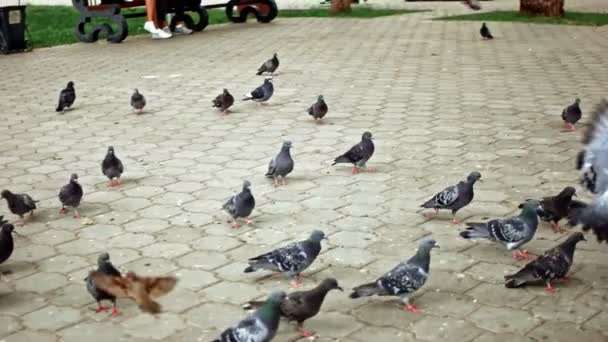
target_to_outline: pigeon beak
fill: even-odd
[[[573,194],[574,197],[578,197],[576,193]]]
[[[440,248],[440,246],[436,244],[432,247],[435,248]]]
[[[329,241],[328,237],[325,236],[324,238],[323,236],[323,240],[325,240]]]
[[[344,292],[343,288],[339,286],[336,286],[336,289],[342,291],[340,292]]]

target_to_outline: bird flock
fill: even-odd
[[[574,200],[577,192],[571,185],[556,195],[537,199],[527,199],[520,205],[521,213],[512,217],[492,219],[486,222],[466,222],[458,236],[468,240],[488,240],[511,251],[514,259],[533,259],[518,272],[505,276],[505,288],[514,288],[545,283],[547,291],[556,292],[552,284],[555,280],[567,279],[568,272],[573,263],[576,244],[586,239],[582,232],[574,232],[565,241],[533,258],[523,247],[534,238],[540,219],[550,223],[554,232],[564,232],[558,223],[566,217],[570,226],[581,225],[584,231],[593,230],[600,242],[608,239],[608,101],[601,101],[592,112],[590,125],[583,136],[583,147],[577,157],[577,168],[581,174],[581,184],[595,197],[591,203]],[[326,295],[332,290],[344,291],[335,278],[326,278],[311,290],[288,293],[281,290],[274,290],[265,301],[251,301],[244,308],[256,310],[239,322],[223,331],[215,341],[266,342],[273,339],[278,329],[281,316],[297,323],[297,329],[303,336],[310,337],[315,334],[304,329],[303,322],[319,313]],[[156,276],[146,277],[130,272],[123,274],[112,264],[108,253],[101,253],[98,258],[98,267],[84,279],[86,289],[96,301],[98,312],[106,311],[103,301],[112,302],[112,315],[120,315],[116,298],[130,298],[145,312],[156,314],[163,310],[156,299],[172,291],[178,282],[175,276]],[[423,238],[414,254],[377,279],[353,288],[349,296],[353,299],[377,295],[399,297],[407,311],[414,313],[422,311],[409,300],[425,283],[430,275],[431,250],[440,247],[433,238]],[[306,240],[294,242],[249,259],[244,273],[266,271],[283,274],[291,279],[293,288],[301,287],[301,275],[317,258],[322,250],[322,241],[329,239],[323,231],[314,229]],[[461,224],[456,213],[474,200],[474,185],[483,178],[480,172],[472,171],[464,180],[437,193],[420,206],[435,211],[423,214],[431,219],[441,210],[451,210],[454,224]],[[232,228],[238,228],[240,219],[252,225],[251,217],[256,205],[251,182],[245,180],[239,193],[229,198],[222,208],[232,219]],[[371,172],[377,171],[367,165],[375,150],[372,132],[362,132],[361,140],[345,153],[335,158],[333,164],[352,164],[352,175],[364,170]],[[287,177],[294,169],[295,161],[291,154],[292,142],[284,141],[279,152],[270,161],[265,176],[271,178],[275,187],[287,186]],[[77,174],[71,174],[67,184],[59,190],[60,213],[64,214],[72,209],[75,218],[81,217],[78,210],[84,195]],[[0,196],[7,201],[9,211],[19,217],[18,225],[26,225],[26,215],[32,216],[37,208],[36,201],[30,195],[3,190]],[[109,187],[119,187],[125,169],[113,146],[109,146],[101,164],[102,174],[109,179]],[[15,227],[0,215],[0,264],[8,260],[14,248],[13,234]],[[265,77],[263,84],[242,99],[263,103],[270,100],[274,92],[272,77]],[[567,129],[574,130],[576,122],[582,118],[580,99],[563,109],[561,116]],[[76,99],[75,85],[71,81],[60,93],[57,112],[63,113],[72,108]],[[212,101],[213,107],[227,115],[235,99],[226,88]],[[324,98],[321,94],[306,112],[318,123],[329,111]],[[279,59],[276,53],[257,70],[257,75],[274,74],[279,66]],[[135,89],[130,104],[137,113],[142,113],[146,104],[145,96]],[[493,39],[492,35],[484,22],[480,33],[484,39]]]

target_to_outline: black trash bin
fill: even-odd
[[[26,19],[26,7],[19,2],[17,6],[10,6],[0,7],[0,52],[5,53],[25,51],[31,50],[31,42],[28,38],[27,34]]]

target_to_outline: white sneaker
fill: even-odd
[[[158,30],[154,24],[154,22],[150,21],[146,21],[144,25],[144,30],[148,31],[148,32],[153,34],[154,33]]]
[[[155,39],[165,39],[170,38],[173,36],[170,32],[168,33],[160,29],[156,28],[153,22],[149,21],[144,24],[144,29],[150,33],[152,34],[152,38]]]
[[[176,25],[175,29],[175,33],[183,34],[188,35],[193,33],[193,30],[190,29],[183,24],[178,24],[180,25]]]
[[[172,35],[172,31],[171,31],[169,26],[165,26],[167,27],[162,28],[162,32],[163,30],[164,32]]]

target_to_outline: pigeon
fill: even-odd
[[[74,218],[80,218],[80,214],[78,210],[81,200],[83,196],[83,191],[82,187],[78,182],[78,174],[72,174],[69,183],[61,188],[59,194],[59,199],[62,203],[62,207],[59,213],[66,213],[67,211],[66,207],[72,207],[74,210]]]
[[[576,98],[574,103],[566,107],[562,112],[561,117],[564,122],[564,126],[571,131],[575,131],[575,124],[580,120],[582,116],[582,112],[580,106],[581,99]]]
[[[316,123],[320,123],[320,121],[326,114],[328,110],[328,107],[324,99],[323,95],[319,95],[316,102],[310,106],[307,110],[308,114],[313,117]]]
[[[97,312],[103,312],[108,309],[101,304],[102,299],[111,301],[113,305],[112,312],[113,316],[119,315],[119,311],[116,305],[116,296],[98,287],[94,277],[88,276],[85,280],[87,290],[96,301],[98,305]],[[110,257],[109,254],[104,252],[98,256],[98,267],[96,272],[109,276],[118,277],[122,276],[120,272],[116,269],[110,261]]]
[[[74,83],[71,81],[67,83],[66,88],[61,90],[59,97],[59,101],[56,110],[57,112],[61,112],[63,113],[72,106],[76,99],[76,95],[74,87]]]
[[[368,172],[373,172],[376,170],[373,168],[366,167],[367,161],[371,158],[374,152],[374,145],[373,140],[372,133],[368,132],[364,132],[362,136],[361,142],[355,145],[345,153],[334,160],[332,166],[341,163],[349,163],[353,164],[352,173],[356,174],[360,172],[360,168],[365,167]]]
[[[234,102],[234,98],[229,92],[226,88],[224,88],[222,93],[217,96],[213,101],[213,107],[215,107],[219,108],[221,112],[226,113],[228,113],[228,108],[232,106]]]
[[[273,95],[274,89],[272,82],[272,77],[267,77],[262,85],[257,88],[243,98],[244,101],[251,100],[261,103],[268,101],[271,97]]]
[[[14,249],[14,243],[12,233],[14,230],[14,226],[6,221],[5,221],[3,216],[0,216],[0,264],[1,264],[8,260],[12,253]]]
[[[287,185],[285,178],[292,171],[294,167],[294,162],[291,156],[290,151],[292,147],[291,141],[285,141],[282,146],[280,152],[276,156],[271,159],[268,166],[268,170],[265,175],[267,177],[273,177],[273,185],[276,187],[283,185],[283,186]],[[281,181],[281,184],[279,184],[279,177]]]
[[[131,105],[138,114],[142,114],[143,110],[146,105],[146,100],[143,94],[142,94],[137,90],[139,89],[134,89],[134,92],[131,97]]]
[[[37,201],[33,200],[29,195],[25,194],[15,194],[7,190],[3,190],[0,194],[0,196],[6,200],[8,204],[9,210],[14,214],[19,216],[21,220],[20,224],[23,225],[24,223],[24,215],[30,212],[30,217],[34,215],[34,211],[37,207],[36,206]]]
[[[439,247],[434,239],[425,239],[420,242],[418,250],[415,255],[408,260],[399,264],[387,273],[373,282],[356,287],[350,295],[352,299],[376,295],[381,296],[399,296],[404,304],[404,309],[411,312],[420,312],[419,308],[409,303],[409,297],[424,285],[428,277],[430,265],[430,253],[432,248]]]
[[[286,296],[285,292],[276,290],[272,292],[262,307],[257,310],[252,314],[241,321],[235,326],[225,330],[212,342],[270,342],[275,336],[279,326],[280,318],[280,306]]]
[[[468,205],[474,199],[474,191],[473,187],[477,180],[481,179],[481,174],[475,171],[468,174],[466,181],[462,181],[455,185],[446,188],[432,197],[430,200],[420,206],[424,208],[433,208],[435,211],[434,215],[425,215],[431,217],[437,215],[439,209],[448,209],[452,210],[453,220],[451,221],[455,224],[460,223],[456,216],[457,211]]]
[[[543,221],[551,223],[552,228],[556,233],[562,231],[559,222],[562,218],[568,217],[570,210],[570,205],[572,201],[572,196],[576,196],[576,190],[570,186],[563,189],[558,195],[554,196],[544,197],[540,202],[537,212],[539,216]],[[521,203],[518,208],[523,208],[525,203]]]
[[[298,331],[305,337],[311,337],[315,334],[305,330],[303,326],[303,322],[313,317],[319,312],[326,295],[331,290],[336,289],[342,291],[344,290],[338,284],[337,280],[333,278],[326,278],[316,287],[307,291],[294,292],[288,295],[280,304],[280,315],[291,321],[296,321],[298,325]],[[246,305],[247,308],[257,308],[262,306],[265,302],[253,301]]]
[[[108,186],[112,187],[120,185],[120,177],[124,170],[122,162],[117,158],[115,154],[114,147],[110,146],[107,151],[107,153],[102,163],[102,172],[110,181]]]
[[[138,304],[141,310],[153,314],[161,313],[161,305],[153,299],[163,296],[174,289],[178,281],[177,277],[169,276],[160,277],[144,276],[139,276],[133,272],[129,272],[124,276],[111,275],[100,271],[93,271],[89,273],[88,278],[94,282],[97,288],[102,290],[115,297],[132,299]]]
[[[568,280],[567,274],[573,262],[575,249],[578,242],[586,240],[582,232],[576,232],[569,236],[567,240],[548,250],[545,253],[526,265],[522,270],[514,274],[505,276],[505,287],[510,288],[515,288],[537,283],[541,282],[545,282],[546,286],[545,290],[552,293],[556,291],[551,285],[551,281],[558,279]]]
[[[279,60],[277,54],[278,53],[274,53],[273,57],[262,64],[262,66],[257,70],[257,74],[255,75],[261,75],[266,72],[273,74],[279,66]]]
[[[285,247],[277,249],[265,254],[249,259],[249,266],[243,271],[246,273],[254,272],[261,269],[277,272],[286,273],[290,278],[294,278],[294,287],[301,287],[300,274],[312,264],[321,251],[321,240],[326,239],[324,232],[318,230],[313,231],[308,239],[290,244]]]
[[[485,39],[490,40],[494,38],[491,33],[485,22],[484,22],[480,30],[480,34],[484,40]]]
[[[464,0],[463,3],[464,4],[468,6],[471,9],[476,11],[481,9],[481,6],[478,0]]]
[[[536,210],[540,204],[537,200],[529,200],[524,205],[520,215],[505,219],[499,219],[491,220],[486,223],[466,223],[467,227],[465,231],[460,232],[461,237],[472,240],[485,239],[498,242],[506,246],[508,250],[518,249],[532,239],[537,229],[538,223],[538,218]],[[528,255],[527,251],[520,251],[511,253],[514,259],[527,259]]]
[[[569,223],[573,225],[581,224],[584,231],[592,230],[597,237],[599,242],[608,241],[608,176],[607,172],[608,168],[608,100],[603,100],[595,107],[592,117],[590,126],[586,131],[583,137],[584,150],[580,154],[582,160],[580,169],[581,175],[581,182],[585,189],[595,195],[593,200],[590,204],[586,204],[579,202],[575,203],[579,206],[572,208],[569,217]]]
[[[244,181],[242,191],[236,195],[232,197],[223,205],[223,209],[227,212],[233,217],[234,221],[232,228],[238,228],[239,226],[237,220],[239,218],[247,218],[247,224],[252,224],[253,222],[249,217],[255,207],[255,199],[250,188],[252,184],[248,181]]]

